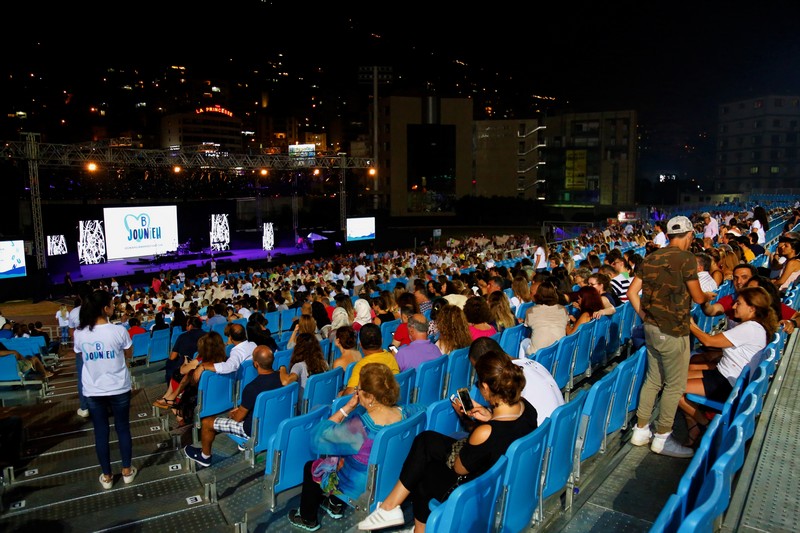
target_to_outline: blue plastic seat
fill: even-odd
[[[579,326],[577,330],[567,337],[577,337],[572,366],[570,370],[568,384],[566,388],[567,392],[574,390],[576,386],[586,378],[590,377],[592,369],[591,362],[593,351],[593,343],[595,325],[597,321],[594,319]]]
[[[289,309],[278,311],[278,320],[273,324],[268,324],[270,331],[275,330],[272,328],[277,328],[282,334],[287,332],[291,333],[291,325],[293,320],[298,314],[300,308],[289,308]]]
[[[702,531],[714,531],[713,523],[727,508],[730,502],[730,487],[726,484],[723,473],[718,470],[712,470],[703,484],[700,496],[701,503],[684,518],[677,533],[696,533]]]
[[[452,405],[448,397],[429,404],[426,409],[426,424],[425,429],[434,431],[459,439],[466,436],[467,434],[462,425],[459,417]]]
[[[571,370],[573,365],[579,338],[577,331],[570,335],[566,335],[557,341],[557,347],[553,372],[553,376],[557,384],[562,391],[566,391],[569,387],[570,382]]]
[[[636,363],[634,367],[634,379],[631,392],[629,396],[627,410],[630,412],[635,411],[638,407],[641,389],[646,378],[648,361],[647,356],[646,347],[641,347],[643,348],[636,358]]]
[[[526,316],[528,309],[536,304],[532,302],[523,302],[516,308],[515,313],[516,318],[524,320]]]
[[[171,351],[169,329],[155,331],[148,345],[148,349],[146,365],[149,367],[152,363],[164,361],[168,359]]]
[[[326,407],[330,406],[332,402],[339,392],[343,389],[344,371],[342,368],[336,368],[325,372],[308,376],[305,387],[303,391],[303,396],[300,410],[300,414],[304,414],[312,410],[321,405]]]
[[[278,370],[282,366],[286,367],[287,373],[290,369],[290,363],[293,349],[287,349],[285,350],[279,350],[274,353],[273,369]]]
[[[281,311],[272,311],[263,313],[267,321],[266,328],[273,335],[278,335],[281,331],[285,331],[287,329],[281,325]]]
[[[279,423],[273,439],[269,442],[265,464],[265,490],[271,511],[274,512],[277,506],[277,497],[279,493],[302,484],[304,466],[306,462],[318,458],[318,454],[312,451],[310,437],[312,429],[323,420],[330,416],[331,410],[326,407],[320,407],[305,414],[287,418]]]
[[[614,314],[610,316],[611,322],[608,329],[608,336],[606,346],[606,362],[613,360],[621,354],[622,340],[621,327],[624,316],[625,304],[617,306]]]
[[[377,503],[384,500],[397,481],[404,461],[408,454],[414,439],[425,428],[426,416],[425,411],[419,411],[407,418],[396,423],[384,427],[376,434],[367,464],[368,478],[370,480],[364,493],[355,501],[346,502],[352,507],[356,508],[363,517],[375,510]]]
[[[733,387],[731,392],[725,402],[721,402],[710,399],[704,396],[688,393],[685,395],[687,400],[700,405],[707,409],[711,409],[721,413],[725,408],[726,404],[730,404],[734,409],[739,397],[750,381],[751,375],[750,367],[748,366],[743,368]]]
[[[580,464],[600,452],[604,453],[606,440],[608,419],[612,401],[616,375],[611,372],[592,385],[586,396],[580,418],[576,444],[576,453],[579,459],[576,463],[576,471],[573,479],[577,485],[580,480]]]
[[[608,358],[607,349],[609,338],[609,333],[612,321],[610,316],[604,315],[591,321],[594,325],[592,333],[590,364],[589,370],[605,366]]]
[[[258,370],[251,360],[244,362],[244,364],[240,365],[236,372],[235,394],[237,406],[241,403],[243,391],[246,385],[252,381],[258,374]]]
[[[673,533],[678,530],[683,520],[681,500],[677,494],[672,494],[669,498],[657,517],[649,531],[651,533]]]
[[[421,403],[427,405],[442,399],[446,366],[448,356],[443,355],[435,359],[424,362],[417,367],[412,395],[412,401],[415,403]]]
[[[504,329],[501,334],[500,344],[502,349],[513,358],[517,358],[519,353],[519,349],[526,327],[523,323]]]
[[[147,358],[149,349],[150,339],[149,331],[133,335],[132,340],[133,345],[132,346],[133,350],[131,359],[132,361],[143,360]]]
[[[211,326],[210,330],[219,333],[223,340],[223,343],[227,343],[228,339],[227,335],[225,334],[225,330],[229,323],[225,322],[226,323],[218,323]]]
[[[573,493],[573,462],[581,413],[586,397],[586,390],[581,390],[569,402],[558,407],[554,410],[550,417],[551,422],[548,434],[542,468],[542,473],[537,515],[537,522],[541,521],[544,516],[544,501],[550,496],[565,491],[566,495],[564,510],[571,509]]]
[[[401,323],[401,319],[397,319],[389,321],[383,322],[380,325],[382,341],[382,347],[385,351],[392,344],[394,332]]]
[[[443,398],[447,399],[460,388],[470,386],[470,377],[472,370],[472,366],[469,357],[469,347],[465,347],[459,349],[453,350],[447,357]]]
[[[539,483],[547,437],[550,431],[551,419],[547,418],[538,428],[529,434],[514,441],[509,447],[505,454],[508,459],[508,464],[503,477],[497,512],[499,519],[497,531],[503,533],[517,533],[528,529],[538,506]]]
[[[7,355],[0,357],[0,386],[7,386],[11,387],[35,385],[40,386],[40,396],[45,396],[47,389],[47,382],[43,379],[29,379],[29,375],[33,372],[30,370],[23,372],[19,372],[17,361],[15,355]],[[4,345],[9,349],[17,350],[8,346],[5,342],[12,339],[3,339]]]
[[[632,394],[635,378],[635,373],[638,357],[645,355],[640,351],[637,352],[622,360],[614,369],[610,375],[614,375],[614,385],[612,393],[612,399],[611,410],[609,414],[609,419],[606,430],[607,435],[627,427],[628,419],[628,407],[630,395]]]
[[[170,337],[170,349],[173,349],[178,337],[183,333],[183,327],[175,325],[171,328]]]
[[[195,422],[193,430],[193,442],[198,442],[202,419],[209,416],[214,416],[230,411],[234,406],[234,393],[236,373],[223,374],[205,371],[201,374],[198,389],[197,403],[195,411]]]
[[[558,340],[549,346],[541,348],[528,357],[538,362],[548,370],[553,376],[557,359],[559,345]]]
[[[477,533],[488,533],[494,531],[494,519],[496,503],[504,473],[507,467],[508,459],[502,455],[495,464],[486,472],[456,488],[443,503],[433,500],[429,504],[431,513],[426,524],[426,529],[438,533],[460,533],[466,531]]]
[[[413,393],[416,377],[416,369],[412,367],[405,370],[395,375],[395,377],[400,387],[400,396],[397,404],[403,405],[411,402],[413,398]]]
[[[252,467],[254,467],[257,455],[267,451],[271,442],[275,437],[279,424],[284,420],[294,416],[299,392],[299,383],[294,383],[268,391],[261,392],[257,397],[253,410],[252,424],[250,437],[246,439],[232,434],[225,434],[230,438],[243,447]]]

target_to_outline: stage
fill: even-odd
[[[215,259],[217,271],[238,270],[253,264],[268,265],[268,253],[272,259],[272,263],[281,264],[314,256],[314,251],[305,247],[277,247],[269,252],[256,248],[220,251],[212,252],[208,250],[178,254],[167,254],[159,256],[151,256],[112,261],[91,265],[62,265],[48,264],[50,282],[55,286],[62,286],[65,282],[65,276],[69,271],[73,284],[88,281],[116,278],[120,282],[133,276],[135,285],[145,281],[153,274],[171,271],[176,274],[181,269],[188,276],[193,276],[203,272],[209,272],[211,259]]]

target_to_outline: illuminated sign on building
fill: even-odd
[[[223,114],[230,117],[233,117],[233,113],[230,111],[218,105],[213,106],[208,106],[199,108],[196,110],[196,114],[211,112]]]

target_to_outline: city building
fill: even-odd
[[[545,127],[541,126],[538,119],[525,120],[475,120],[474,125],[474,182],[473,193],[480,196],[502,196],[538,199],[544,182],[538,180],[538,167],[542,164],[540,151],[544,146]]]
[[[543,122],[544,127],[545,146],[541,148],[545,164],[538,169],[538,179],[543,181],[544,200],[547,206],[584,208],[593,207],[632,206],[634,201],[637,155],[636,134],[637,114],[632,110],[582,113],[565,113],[545,118]]]
[[[378,163],[377,186],[373,193],[385,205],[387,191],[390,215],[395,216],[453,214],[454,202],[457,198],[473,193],[473,100],[465,98],[454,98],[389,96],[380,100],[378,121]]]
[[[219,106],[200,107],[193,112],[187,113],[179,113],[166,116],[162,119],[162,129],[161,140],[162,148],[169,149],[195,149],[207,153],[241,153],[243,149],[242,121],[234,116],[232,112]]]
[[[800,95],[766,95],[749,99],[729,102],[719,105],[717,153],[714,192],[721,193],[749,192],[754,189],[767,190],[790,187],[797,181],[800,170],[798,159],[798,125],[800,121]]]

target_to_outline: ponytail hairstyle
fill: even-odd
[[[91,332],[98,320],[105,316],[105,307],[110,306],[112,302],[112,295],[107,291],[98,289],[94,291],[81,300],[79,315],[79,329],[83,329],[87,326]]]
[[[509,356],[501,351],[491,350],[481,355],[474,365],[479,383],[486,384],[492,396],[490,402],[494,408],[501,402],[511,405],[519,402],[526,382],[522,368],[514,364]]]

